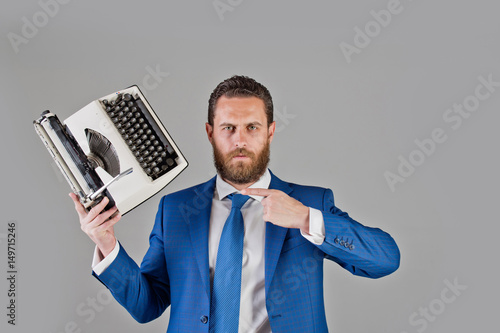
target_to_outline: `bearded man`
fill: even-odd
[[[234,76],[220,83],[210,95],[206,133],[212,146],[217,175],[209,181],[162,197],[150,239],[150,246],[140,267],[128,256],[123,246],[117,243],[112,227],[121,217],[115,208],[102,212],[108,201],[104,200],[87,214],[75,195],[71,194],[83,230],[96,244],[92,274],[101,281],[138,322],[145,323],[158,317],[171,305],[168,332],[328,332],[323,297],[323,261],[328,258],[355,275],[376,279],[392,273],[399,267],[400,256],[398,247],[392,237],[380,229],[367,227],[354,220],[335,206],[332,191],[325,188],[299,185],[282,181],[268,169],[270,146],[275,133],[272,98],[267,88],[249,77]]]

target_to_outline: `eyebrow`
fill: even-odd
[[[223,127],[230,126],[234,127],[237,126],[231,123],[225,122],[221,124],[220,123],[219,127]],[[260,122],[256,121],[252,122],[249,123],[245,125],[247,126],[251,126],[253,125],[262,126],[262,124]]]

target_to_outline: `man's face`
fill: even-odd
[[[214,115],[213,126],[206,124],[207,135],[213,147],[215,166],[222,178],[232,184],[248,186],[257,181],[264,172],[269,162],[269,147],[275,131],[275,122],[268,126],[264,103],[261,99],[254,97],[236,97],[228,98],[222,95],[216,103]]]

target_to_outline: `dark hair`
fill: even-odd
[[[273,105],[272,98],[267,88],[253,79],[246,76],[240,76],[236,75],[219,83],[210,96],[208,104],[208,123],[213,126],[215,107],[218,100],[222,95],[229,98],[234,97],[256,97],[260,99],[264,102],[268,125],[270,125],[273,121]]]

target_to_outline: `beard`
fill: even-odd
[[[212,145],[213,147],[213,152],[214,164],[218,173],[225,180],[235,184],[247,184],[256,182],[264,173],[270,161],[270,144],[268,140],[261,151],[256,154],[248,151],[244,148],[239,148],[225,155],[220,151],[214,141]],[[239,155],[243,155],[248,157],[251,159],[251,163],[244,163],[243,161],[233,162],[233,158]]]

